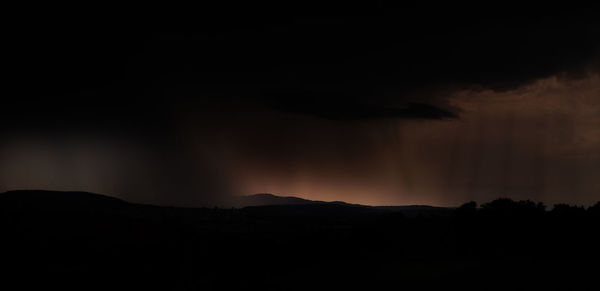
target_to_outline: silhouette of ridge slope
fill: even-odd
[[[353,214],[385,213],[396,212],[402,213],[407,216],[430,215],[439,215],[446,216],[452,214],[453,208],[422,205],[382,206],[374,206],[357,204],[353,204],[341,201],[333,201],[329,202],[323,201],[305,199],[291,196],[280,196],[265,193],[238,197],[236,207],[244,208],[246,212],[274,215],[283,215],[287,216],[292,215],[309,216],[307,215],[330,216]]]
[[[118,208],[130,205],[129,203],[117,198],[93,193],[77,191],[58,191],[36,190],[14,190],[0,193],[0,203],[10,203],[14,206],[26,206],[32,208],[38,208],[62,210],[80,208],[84,209],[91,208]]]
[[[66,290],[93,290],[327,290],[384,290],[399,285],[427,290],[453,289],[478,290],[483,286],[489,290],[525,289],[530,290],[553,290],[562,283],[566,290],[588,290],[572,283],[588,284],[598,277],[594,272],[600,260],[598,226],[597,206],[587,209],[558,207],[556,211],[546,212],[537,204],[500,200],[480,208],[471,202],[457,209],[419,206],[377,207],[319,202],[304,204],[253,206],[239,209],[162,207],[130,203],[114,198],[83,192],[13,191],[0,194],[1,266],[9,271],[0,271],[3,285],[18,284],[28,291],[51,287]],[[561,281],[546,280],[550,276]],[[437,215],[450,212],[454,215]],[[291,200],[304,203],[302,199]]]
[[[332,204],[352,206],[358,206],[367,207],[367,206],[356,204],[352,204],[340,201],[334,201],[328,202],[324,201],[312,200],[291,196],[279,196],[267,193],[261,193],[252,195],[238,197],[236,203],[238,207],[255,206],[278,205],[291,205],[324,204]]]

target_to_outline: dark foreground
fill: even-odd
[[[53,288],[89,290],[454,290],[566,290],[594,290],[600,270],[600,205],[587,209],[562,205],[548,212],[539,204],[498,199],[477,209],[469,203],[458,209],[420,209],[415,213],[400,208],[380,209],[336,204],[262,206],[239,209],[187,209],[131,204],[117,199],[85,193],[22,191],[0,194],[1,265],[0,284],[12,287],[8,290]]]

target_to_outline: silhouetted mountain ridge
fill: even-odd
[[[455,208],[439,207],[424,205],[384,206],[374,206],[357,204],[353,204],[341,201],[330,201],[332,202],[305,199],[292,196],[281,196],[265,193],[251,195],[238,197],[235,203],[235,207],[242,208],[251,213],[260,213],[265,215],[286,216],[342,216],[352,214],[358,214],[389,213],[396,212],[401,213],[406,216],[413,217],[421,215],[432,216],[430,215],[445,216],[450,215]]]
[[[311,200],[297,197],[293,196],[279,196],[267,193],[261,193],[257,194],[237,197],[236,206],[240,207],[255,206],[280,205],[304,205],[327,204],[332,204],[339,205],[352,206],[367,207],[359,204],[353,204],[341,201],[333,201],[329,202],[316,200]]]
[[[0,194],[0,202],[26,206],[31,207],[38,207],[58,209],[76,207],[81,208],[94,207],[121,207],[129,204],[129,203],[121,199],[109,196],[87,192],[77,191],[59,191],[37,190],[13,190]]]
[[[452,208],[438,207],[423,205],[391,206],[373,206],[349,203],[341,201],[324,201],[312,200],[291,196],[281,196],[265,193],[238,197],[233,203],[234,208],[241,209],[249,213],[259,213],[268,215],[331,216],[357,214],[379,213],[400,212],[407,216],[430,215],[448,215],[452,212]],[[125,213],[132,209],[145,209],[149,211],[154,208],[164,208],[181,209],[178,211],[194,211],[195,208],[168,207],[130,203],[114,197],[86,192],[73,191],[23,190],[15,190],[0,194],[0,203],[14,207],[52,211],[100,210],[107,211],[118,210]]]

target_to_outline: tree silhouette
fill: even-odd
[[[527,216],[538,215],[544,213],[546,208],[544,204],[540,202],[536,203],[532,201],[528,200],[514,201],[508,198],[500,198],[484,204],[481,207],[482,211],[498,216]]]
[[[552,214],[560,216],[572,217],[581,216],[585,215],[586,212],[584,207],[577,206],[573,206],[566,204],[562,203],[560,204],[555,204],[551,212]]]
[[[587,212],[593,216],[598,217],[600,217],[600,201],[595,204],[587,209]]]
[[[459,217],[469,218],[475,216],[477,212],[477,204],[474,200],[469,202],[465,203],[456,209],[455,214]]]

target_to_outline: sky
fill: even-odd
[[[77,190],[107,194],[135,202],[183,206],[225,205],[236,195],[267,193],[330,201],[336,200],[373,205],[419,204],[456,206],[468,201],[486,202],[499,197],[587,205],[600,201],[600,24],[597,16],[598,6],[554,7],[491,5],[477,7],[452,3],[445,6],[371,4],[364,6],[304,3],[222,5],[173,9],[162,7],[74,7],[47,7],[15,9],[6,38],[9,49],[0,128],[0,191],[19,189]]]

